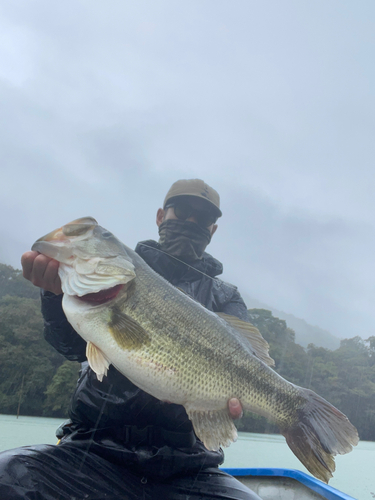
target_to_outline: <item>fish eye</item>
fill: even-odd
[[[111,233],[108,231],[103,231],[101,234],[101,235],[103,238],[107,238],[108,239],[112,237],[112,233]]]
[[[63,234],[69,237],[74,236],[80,236],[86,233],[92,226],[87,224],[68,224],[62,228]]]

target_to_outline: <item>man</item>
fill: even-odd
[[[61,308],[62,293],[57,262],[35,252],[26,252],[22,258],[24,276],[42,289],[42,311],[44,318],[46,340],[68,359],[83,363],[80,377],[71,403],[70,420],[60,431],[61,443],[57,446],[45,445],[11,450],[0,455],[0,497],[11,500],[35,497],[43,500],[81,498],[93,499],[148,498],[152,499],[213,498],[254,499],[259,498],[232,478],[216,469],[223,461],[223,451],[208,451],[196,437],[183,406],[162,402],[142,391],[111,366],[107,376],[100,383],[86,361],[86,342],[72,329]],[[173,184],[157,214],[160,242],[149,240],[137,244],[136,252],[158,273],[212,311],[229,313],[247,321],[247,309],[236,288],[216,278],[222,271],[222,264],[204,251],[217,229],[216,221],[221,215],[219,194],[202,180],[179,180]],[[238,399],[228,401],[228,412],[234,418],[241,417],[242,409]]]

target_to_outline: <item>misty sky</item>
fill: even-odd
[[[75,218],[91,215],[131,248],[140,240],[158,237],[154,216],[171,184],[179,178],[202,178],[221,193],[223,215],[208,251],[224,263],[224,278],[249,296],[326,329],[338,337],[375,336],[374,235],[375,209],[375,1],[358,0],[231,0],[148,1],[100,0],[52,2],[48,0],[0,0],[0,212],[0,261],[20,268],[20,257],[38,237]]]

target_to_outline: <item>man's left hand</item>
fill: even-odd
[[[239,400],[235,398],[231,398],[228,402],[228,408],[229,414],[233,420],[238,419],[242,417],[243,413],[242,405],[241,404]]]

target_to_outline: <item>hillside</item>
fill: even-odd
[[[319,347],[323,347],[332,350],[338,349],[340,345],[340,339],[331,334],[330,332],[319,327],[311,325],[304,320],[296,317],[292,314],[286,313],[247,296],[244,294],[244,299],[249,309],[256,308],[270,310],[275,317],[285,320],[289,328],[293,329],[295,333],[295,342],[306,348],[311,343]]]

